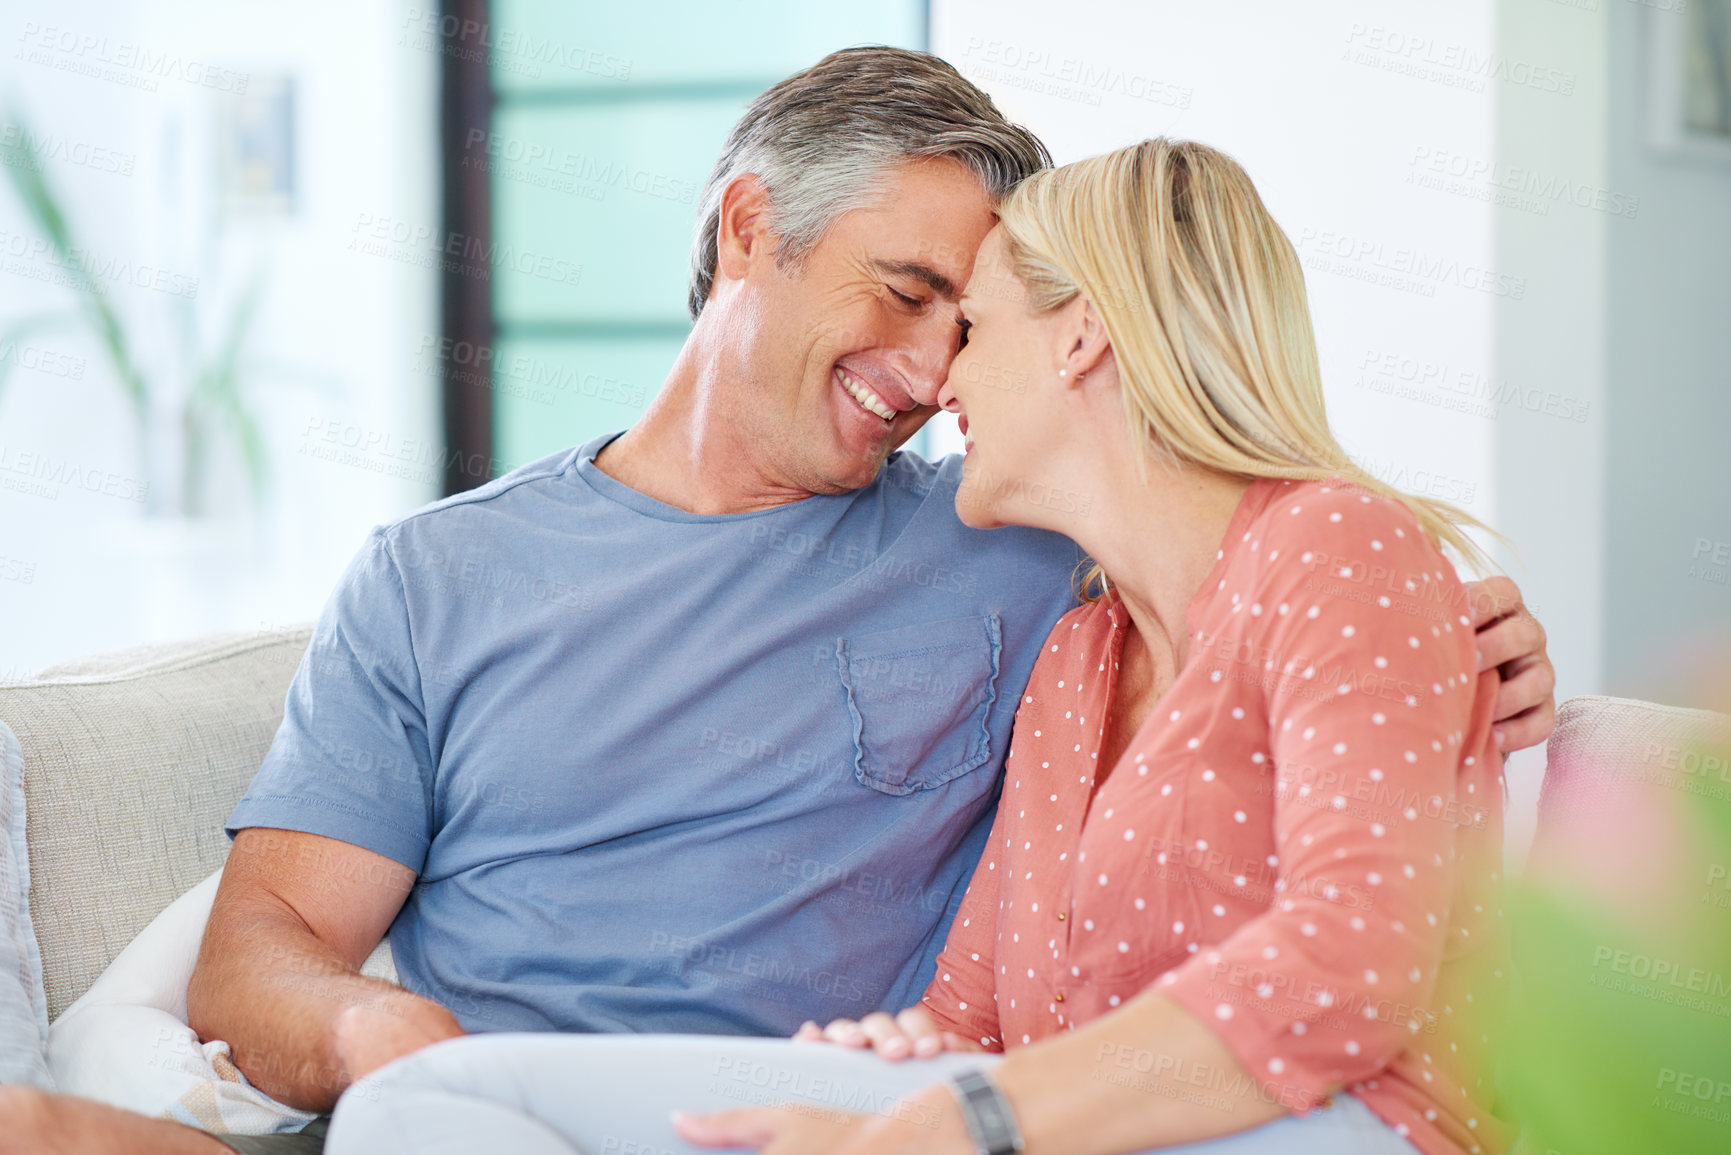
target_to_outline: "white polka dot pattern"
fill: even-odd
[[[1500,969],[1501,766],[1488,730],[1496,683],[1479,681],[1462,586],[1404,507],[1344,485],[1259,482],[1246,494],[1212,571],[1188,610],[1188,661],[1115,767],[1098,760],[1128,616],[1114,598],[1075,610],[1056,626],[1021,705],[991,852],[976,873],[924,1004],[964,1037],[1036,1041],[1091,1021],[1153,984],[1211,1026],[1247,1069],[1289,1105],[1315,1105],[1334,1087],[1348,1085],[1423,1152],[1468,1150],[1466,1120],[1490,1121],[1483,1064],[1496,1023],[1473,997],[1482,970]],[[1411,1103],[1431,1103],[1438,1115],[1427,1120]]]

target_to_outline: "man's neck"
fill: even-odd
[[[704,376],[722,371],[702,349],[701,337],[694,331],[645,415],[621,436],[608,444],[594,460],[598,470],[645,496],[693,514],[714,515],[750,512],[786,505],[813,495],[769,474],[764,463],[764,446],[755,444],[740,426],[716,411],[714,385]]]

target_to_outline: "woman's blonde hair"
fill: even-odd
[[[1406,494],[1376,479],[1347,456],[1329,430],[1301,265],[1293,246],[1268,212],[1246,173],[1227,155],[1198,143],[1156,138],[1111,153],[1037,173],[1018,185],[1000,208],[1011,266],[1037,312],[1062,307],[1081,295],[1093,304],[1102,319],[1114,354],[1130,427],[1167,458],[1241,477],[1320,480],[1338,476],[1371,493],[1401,501],[1431,540],[1478,568],[1488,565],[1484,554],[1463,530],[1484,525],[1464,511],[1434,499]],[[1083,597],[1098,598],[1106,583],[1097,564],[1082,580]]]

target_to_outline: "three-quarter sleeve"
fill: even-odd
[[[1475,760],[1485,756],[1474,720],[1495,696],[1495,672],[1480,682],[1462,584],[1404,507],[1339,487],[1310,491],[1270,523],[1242,588],[1221,590],[1254,623],[1273,776],[1276,880],[1272,907],[1162,977],[1157,987],[1209,1026],[1278,1102],[1305,1111],[1344,1085],[1376,1075],[1420,1032],[1436,1030],[1432,996],[1451,933],[1451,902],[1456,890],[1457,830],[1473,823],[1487,800],[1468,796]],[[1221,999],[1225,989],[1255,993],[1256,998]]]

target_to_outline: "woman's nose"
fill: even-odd
[[[960,413],[961,405],[947,377],[938,392],[936,400],[937,405],[946,412]]]

